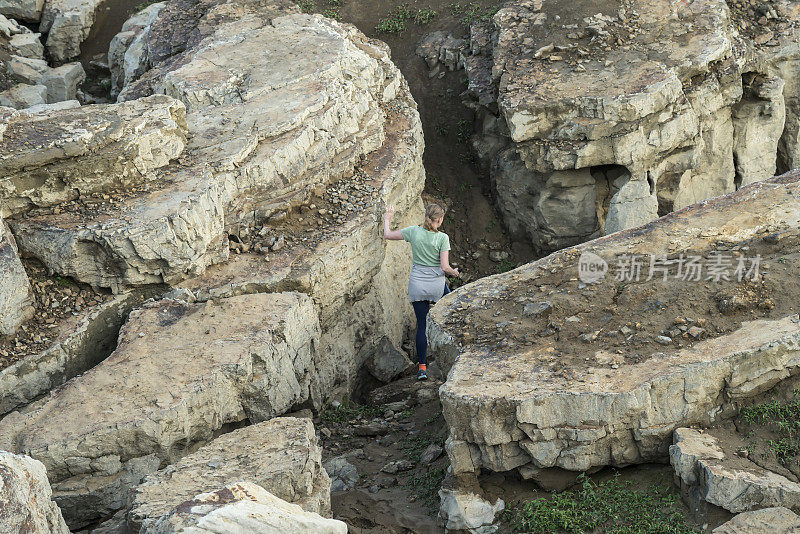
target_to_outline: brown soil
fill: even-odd
[[[58,333],[60,324],[68,318],[79,315],[89,309],[110,299],[109,293],[94,289],[84,284],[79,284],[68,278],[56,276],[48,276],[46,269],[37,260],[24,260],[23,264],[28,275],[35,298],[34,302],[35,314],[31,319],[23,323],[15,335],[0,339],[0,370],[7,367],[29,355],[37,353],[49,347]]]
[[[576,280],[577,271],[542,273],[531,288],[518,285],[493,299],[455,304],[460,313],[447,318],[449,323],[459,323],[462,341],[494,349],[554,346],[556,365],[568,374],[587,365],[586,351],[602,349],[608,356],[606,363],[592,360],[591,365],[604,364],[613,366],[642,361],[655,352],[684,348],[702,339],[722,335],[738,329],[743,322],[763,318],[776,319],[800,311],[800,237],[795,235],[772,243],[759,237],[735,252],[719,247],[716,252],[733,256],[733,267],[739,254],[749,259],[761,255],[758,280],[705,280],[705,269],[701,281],[686,281],[675,278],[675,266],[664,282],[659,274],[647,282],[648,262],[643,267],[640,281],[617,281],[614,258],[608,258],[609,272],[601,284],[579,284]],[[525,316],[525,304],[550,303],[550,313]],[[657,336],[668,336],[671,340],[663,345],[657,342]],[[692,251],[684,251],[685,256],[693,256]]]

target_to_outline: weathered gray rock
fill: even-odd
[[[39,31],[48,35],[45,45],[51,58],[59,64],[80,56],[81,45],[88,36],[95,19],[97,9],[102,2],[98,0],[48,0],[45,4],[42,13]]]
[[[7,18],[2,14],[0,14],[0,32],[9,38],[17,34],[29,33],[31,31],[28,28],[20,24],[16,20]]]
[[[43,85],[31,85],[22,83],[15,85],[9,89],[0,93],[0,105],[17,109],[24,109],[39,105],[45,104],[47,100],[47,87]]]
[[[56,503],[51,500],[51,490],[43,464],[27,456],[0,451],[0,534],[19,534],[25,532],[40,534],[70,534]]]
[[[445,531],[464,531],[474,534],[488,534],[496,531],[497,527],[493,525],[497,514],[505,508],[505,502],[499,498],[495,503],[491,503],[480,496],[473,493],[460,491],[456,489],[440,489],[439,494],[441,501],[439,516],[445,523]]]
[[[42,58],[44,49],[40,39],[41,34],[37,33],[23,33],[21,34],[13,35],[9,41],[9,45],[13,53],[19,56],[29,58]]]
[[[141,531],[150,534],[173,534],[190,532],[198,534],[208,534],[224,532],[231,534],[304,534],[308,533],[331,534],[347,534],[347,524],[337,520],[327,519],[315,513],[306,511],[296,505],[287,502],[251,482],[240,482],[225,487],[219,490],[198,495],[192,499],[184,502],[150,526]]]
[[[331,492],[337,492],[344,491],[354,488],[360,478],[356,467],[349,462],[345,456],[339,456],[325,461],[323,465],[331,480]]]
[[[38,22],[41,16],[44,0],[0,0],[0,14],[16,19],[28,22]]]
[[[256,484],[279,498],[298,505],[304,510],[322,514],[329,514],[331,482],[321,462],[321,453],[311,421],[307,419],[289,418],[277,418],[234,431],[219,437],[165,469],[147,477],[131,494],[130,509],[127,515],[128,524],[134,533],[151,531],[160,518],[197,494],[245,480]]]
[[[151,24],[155,21],[160,11],[165,5],[164,1],[150,5],[127,20],[123,25],[120,32],[114,36],[109,46],[108,61],[112,81],[111,95],[114,99],[127,83],[132,83],[146,71],[149,66],[148,59],[148,44]]]
[[[388,337],[383,337],[374,348],[370,349],[365,362],[367,368],[372,375],[379,380],[385,383],[390,382],[412,367],[413,364],[405,353],[396,348]]]
[[[800,517],[789,509],[782,507],[772,507],[750,512],[738,513],[734,518],[713,530],[712,534],[748,534],[760,532],[768,532],[776,534],[795,534],[800,531]]]
[[[464,66],[464,57],[469,45],[468,40],[457,38],[450,34],[443,31],[435,31],[425,36],[416,49],[416,54],[424,59],[430,69],[435,69],[441,63],[450,71],[456,70]]]
[[[85,80],[86,75],[81,63],[75,62],[48,69],[36,82],[46,86],[48,90],[47,99],[47,103],[75,100],[78,86]]]
[[[695,492],[705,501],[735,513],[750,511],[766,507],[782,506],[796,509],[800,504],[800,485],[782,476],[762,468],[738,457],[734,459],[726,457],[717,439],[711,434],[687,428],[680,428],[675,430],[674,438],[675,444],[669,447],[670,461],[676,471],[676,479],[684,491]],[[744,468],[738,464],[747,464]]]
[[[13,79],[19,82],[33,85],[38,83],[42,76],[46,74],[50,68],[44,60],[40,58],[32,58],[14,55],[6,62],[9,73]]]
[[[319,328],[311,301],[305,295],[293,293],[243,295],[195,305],[169,300],[155,301],[132,313],[120,332],[117,350],[100,364],[70,381],[22,413],[13,412],[0,421],[0,448],[29,454],[46,465],[55,496],[71,528],[77,528],[123,507],[127,492],[146,475],[186,454],[194,444],[210,439],[223,425],[244,420],[260,421],[285,412],[309,397],[309,380],[319,337]]]
[[[27,275],[18,256],[15,239],[0,216],[0,335],[13,335],[21,323],[33,316],[34,311],[32,306],[33,296]]]
[[[166,165],[181,154],[186,141],[186,126],[183,104],[163,95],[123,104],[104,106],[92,106],[54,111],[49,109],[36,113],[15,114],[8,118],[6,130],[0,142],[0,196],[4,199],[2,210],[5,215],[14,215],[35,206],[51,206],[84,195],[137,186],[151,179],[151,171]],[[36,246],[26,234],[27,228],[20,229],[22,249],[36,250]],[[42,246],[50,250],[48,256],[57,252],[52,241]],[[84,257],[85,261],[96,262],[100,257]],[[70,272],[67,268],[58,270],[66,275]]]
[[[553,4],[519,0],[506,4],[489,23],[472,26],[471,53],[463,60],[469,80],[469,104],[478,111],[478,131],[472,145],[491,174],[499,208],[511,232],[529,238],[537,248],[550,251],[647,222],[666,213],[774,175],[776,163],[782,172],[797,166],[800,101],[796,96],[800,38],[782,24],[794,25],[798,14],[788,3],[778,2],[782,23],[771,30],[765,42],[740,31],[731,12],[743,13],[742,6],[714,0],[694,6],[649,0],[634,0],[606,19],[593,5],[571,5],[570,10],[577,23],[571,37],[552,32]],[[628,185],[616,184],[625,198],[615,196],[603,174],[612,169],[622,172]],[[588,173],[595,177],[580,188],[564,191],[564,182]],[[562,225],[561,210],[577,215],[573,225]],[[567,180],[553,178],[565,173]]]
[[[611,262],[616,255],[666,255],[688,250],[704,255],[722,243],[727,247],[747,246],[764,234],[794,232],[800,220],[797,199],[800,195],[800,173],[791,173],[744,187],[736,193],[712,199],[655,222],[557,253],[509,272],[475,282],[444,298],[430,313],[428,332],[431,354],[449,375],[439,394],[450,433],[446,448],[455,472],[476,472],[482,468],[503,472],[527,465],[536,469],[556,467],[582,472],[597,466],[630,464],[665,459],[675,428],[721,421],[737,413],[733,402],[756,395],[797,372],[800,359],[800,326],[789,316],[743,322],[737,330],[682,347],[644,346],[636,361],[613,361],[614,355],[590,344],[575,357],[559,352],[558,362],[567,357],[569,373],[552,364],[553,353],[565,349],[544,331],[553,317],[524,316],[522,302],[542,298],[530,293],[543,284],[579,295],[578,262],[583,253],[592,253]],[[618,283],[612,274],[586,291],[592,303],[607,301],[625,307],[624,299],[616,300]],[[665,287],[658,275],[648,282],[643,278],[635,285],[641,289],[656,283],[659,299],[682,298],[685,286]],[[507,321],[509,316],[492,318],[491,311],[519,306],[513,325],[499,332],[494,322]],[[486,365],[496,357],[503,365]],[[488,312],[478,320],[477,310]]]
[[[0,370],[0,416],[9,412],[27,404],[75,376],[91,369],[112,351],[115,346],[119,329],[130,310],[144,300],[146,293],[137,292],[120,295],[81,316],[71,317],[58,326],[57,330],[53,331],[53,344],[44,351],[26,358]]]

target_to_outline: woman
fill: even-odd
[[[415,313],[417,322],[416,343],[416,350],[418,358],[418,380],[427,380],[426,358],[427,353],[426,320],[430,305],[451,291],[446,283],[445,274],[460,277],[458,269],[451,268],[449,261],[450,244],[448,235],[438,230],[443,221],[444,209],[436,204],[429,204],[425,211],[425,220],[422,226],[411,226],[398,231],[389,230],[395,210],[393,205],[388,208],[384,216],[384,238],[388,240],[405,240],[411,244],[413,261],[409,284],[409,297]]]

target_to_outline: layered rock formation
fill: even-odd
[[[446,446],[455,473],[520,469],[524,476],[552,466],[580,472],[597,466],[630,464],[665,459],[675,428],[725,419],[737,413],[735,402],[755,396],[797,372],[800,355],[800,326],[792,314],[796,266],[784,266],[785,258],[800,251],[798,239],[800,174],[793,173],[746,186],[735,193],[681,210],[647,225],[570,248],[504,274],[482,279],[444,298],[431,312],[428,332],[433,355],[450,373],[440,392],[444,415],[451,432]],[[599,273],[592,284],[577,279]],[[594,272],[578,267],[595,264]],[[768,268],[779,259],[780,270]],[[759,273],[753,262],[766,266]],[[686,275],[693,260],[693,275]]]
[[[56,341],[49,352],[30,355],[0,375],[0,385],[16,392],[3,398],[3,411],[17,408],[0,421],[0,448],[27,452],[45,464],[69,526],[77,529],[125,508],[130,490],[150,475],[231,428],[263,421],[294,409],[316,407],[352,391],[359,371],[376,349],[388,354],[397,349],[411,319],[405,296],[409,264],[402,244],[389,248],[381,237],[380,216],[387,204],[395,204],[401,224],[419,223],[424,176],[422,130],[408,87],[388,57],[388,47],[332,20],[300,14],[289,2],[184,2],[174,0],[134,18],[117,40],[121,69],[119,104],[72,107],[59,105],[45,110],[5,111],[6,172],[0,198],[23,255],[41,261],[51,272],[121,294],[113,302],[91,310],[85,318],[53,325]],[[316,456],[251,480],[281,498],[318,503],[313,510],[326,511],[330,487]],[[130,313],[113,351],[86,351],[87,341],[99,335],[98,350],[129,310],[131,290],[160,296]],[[301,479],[313,471],[313,493],[284,494],[289,471]],[[220,472],[265,471],[239,453]],[[226,479],[179,494],[184,501],[236,481]],[[170,466],[144,488],[181,474]],[[407,363],[401,357],[396,369],[374,369],[381,376],[397,373]],[[292,435],[291,428],[272,428],[276,439]],[[191,466],[213,443],[177,466]],[[222,448],[233,454],[240,430]],[[48,396],[24,405],[56,385]]]
[[[51,490],[46,471],[42,463],[26,456],[0,451],[0,534],[16,534],[27,532],[42,534],[70,534],[66,525],[58,507],[51,499]]]
[[[331,482],[321,464],[321,451],[310,420],[286,417],[274,419],[225,434],[174,464],[150,476],[132,493],[130,509],[127,515],[129,527],[135,532],[148,532],[165,515],[185,501],[189,501],[197,494],[245,480],[255,484],[277,497],[297,505],[306,511],[329,515]]]
[[[796,6],[791,2],[774,2],[764,14],[756,4],[718,0],[699,2],[666,2],[655,0],[633,0],[600,6],[576,4],[565,7],[555,0],[520,0],[505,5],[488,25],[473,26],[470,50],[461,56],[469,79],[470,104],[479,112],[474,148],[491,173],[499,207],[511,232],[528,237],[538,248],[549,251],[641,224],[671,211],[773,175],[777,166],[784,171],[798,166],[797,60],[800,55]]]
[[[287,502],[277,497],[254,483],[242,482],[228,486],[216,491],[200,494],[176,507],[173,511],[163,516],[151,527],[141,530],[150,534],[170,534],[190,531],[197,534],[222,532],[304,534],[310,532],[321,534],[346,534],[348,530],[346,524],[340,521],[324,518],[317,514],[305,511],[298,506]]]

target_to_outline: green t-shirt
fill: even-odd
[[[400,230],[404,240],[409,242],[412,247],[413,263],[419,265],[436,267],[440,267],[440,253],[446,251],[450,251],[450,246],[449,237],[443,232],[437,232],[429,231],[419,226],[412,226]]]

